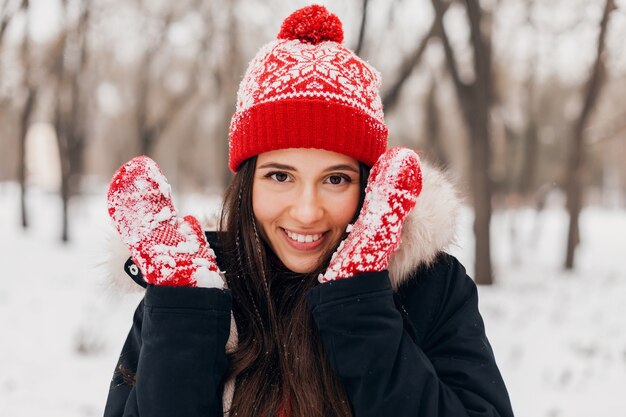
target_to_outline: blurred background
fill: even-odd
[[[478,285],[487,330],[518,416],[623,416],[618,402],[626,380],[626,177],[626,0],[319,0],[343,20],[346,44],[380,71],[384,80],[381,92],[392,145],[418,149],[424,159],[446,170],[456,183],[465,203],[459,223],[457,243],[449,250],[461,260]],[[0,416],[101,416],[111,374],[140,294],[109,288],[107,260],[110,249],[105,194],[112,172],[135,155],[146,154],[158,161],[173,186],[180,210],[209,220],[215,216],[224,187],[232,177],[228,169],[228,128],[238,85],[248,62],[262,45],[276,37],[283,19],[291,12],[312,2],[289,0],[0,0],[0,268]]]

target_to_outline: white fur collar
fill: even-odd
[[[443,172],[431,166],[422,160],[421,165],[423,179],[422,190],[414,208],[405,221],[401,236],[401,245],[390,260],[389,269],[391,283],[395,290],[405,281],[418,266],[431,264],[439,253],[447,249],[455,242],[457,223],[461,201],[452,183]]]
[[[458,213],[461,202],[452,183],[443,172],[422,161],[423,187],[420,195],[414,208],[405,222],[401,237],[402,243],[392,258],[389,266],[390,278],[393,288],[397,289],[405,280],[409,278],[417,266],[430,264],[440,252],[446,250],[455,240]],[[124,292],[144,290],[136,284],[125,274],[124,265],[130,254],[128,250],[111,227],[111,235],[108,240],[110,244],[107,272],[111,286]]]

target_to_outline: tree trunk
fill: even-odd
[[[36,92],[32,87],[27,87],[27,95],[25,104],[20,119],[19,144],[18,176],[20,187],[20,202],[21,224],[23,229],[27,229],[29,225],[26,200],[27,190],[26,154],[26,139],[28,131],[31,114],[34,106],[36,96]]]
[[[536,73],[538,72],[539,60],[539,50],[535,49],[530,59],[528,73],[525,82],[526,100],[525,104],[526,124],[522,133],[522,157],[517,176],[517,191],[525,197],[529,197],[533,193],[537,177],[537,164],[539,148],[539,129],[537,121],[536,96]],[[534,29],[533,16],[533,12],[535,4],[535,0],[530,0],[526,6],[526,20]]]
[[[490,147],[489,143],[490,137],[488,129],[488,108],[475,106],[474,117],[478,116],[472,129],[471,152],[472,165],[471,178],[475,215],[473,228],[475,236],[475,279],[477,284],[488,285],[493,284],[493,277],[490,248],[490,223],[492,211],[491,205],[492,195],[492,183],[489,170],[491,163]]]
[[[151,129],[144,125],[139,127],[140,154],[148,156],[152,155],[155,142],[155,138],[158,136],[154,129]]]
[[[164,17],[163,26],[159,34],[158,39],[151,44],[144,53],[141,63],[138,68],[138,79],[136,93],[136,120],[140,154],[149,156],[153,153],[156,143],[162,132],[159,128],[149,121],[149,104],[151,99],[152,87],[151,79],[153,63],[160,49],[166,42],[166,36],[174,19],[174,8],[172,7]],[[139,7],[145,7],[144,2],[139,2]],[[170,117],[167,114],[163,117]]]
[[[26,142],[27,135],[31,116],[37,94],[37,90],[33,87],[31,77],[30,41],[28,35],[31,21],[30,18],[31,14],[28,0],[22,0],[21,8],[26,14],[26,21],[24,29],[24,36],[21,48],[21,53],[23,80],[23,87],[26,92],[26,98],[20,116],[18,138],[19,136],[18,175],[18,179],[20,186],[20,205],[21,225],[23,229],[28,228],[29,224],[26,199],[27,193]]]
[[[68,206],[69,194],[68,190],[69,186],[68,172],[69,168],[68,154],[67,150],[68,146],[67,132],[63,121],[62,108],[61,110],[62,101],[60,98],[62,86],[62,79],[58,79],[57,98],[55,105],[54,125],[57,138],[60,165],[61,177],[60,194],[62,207],[61,226],[61,241],[65,243],[69,240],[67,206]]]
[[[26,230],[29,226],[27,206],[27,201],[26,166],[26,145],[25,140],[26,134],[21,132],[20,131],[18,165],[18,179],[20,187],[20,211],[21,227]]]
[[[69,212],[70,199],[79,192],[80,181],[83,171],[83,157],[86,140],[86,129],[85,124],[88,119],[86,113],[86,104],[81,89],[90,87],[84,86],[88,49],[86,45],[90,12],[90,1],[83,1],[78,27],[71,29],[66,27],[60,37],[56,52],[54,71],[57,81],[57,86],[54,123],[56,131],[60,158],[61,176],[62,226],[61,238],[62,242],[68,242],[70,237],[69,228],[70,217]],[[65,56],[69,53],[76,53],[75,68],[65,68]],[[63,1],[63,15],[67,16],[67,2]]]
[[[13,17],[14,13],[13,11],[9,10],[9,5],[10,1],[4,0],[2,7],[0,10],[0,51],[2,48],[5,34],[7,29],[10,22]],[[19,7],[24,7],[23,5]]]
[[[475,79],[472,90],[474,98],[474,111],[468,108],[466,112],[466,118],[473,120],[475,124],[472,134],[472,149],[474,162],[473,169],[475,178],[473,191],[476,210],[474,228],[476,235],[476,252],[475,277],[478,284],[493,284],[493,276],[490,249],[490,225],[491,215],[492,183],[490,175],[491,163],[491,149],[490,118],[492,99],[491,41],[491,28],[485,31],[486,23],[486,18],[481,10],[478,0],[466,0],[467,14],[470,27],[470,35],[474,53],[474,59]]]
[[[533,189],[534,189],[537,176],[537,163],[539,147],[538,130],[537,124],[534,115],[530,113],[529,114],[530,119],[527,121],[527,125],[523,134],[523,150],[522,161],[518,177],[518,190],[522,195],[527,196],[532,193]]]
[[[569,154],[566,181],[567,208],[570,216],[565,262],[565,269],[572,270],[575,262],[575,251],[580,241],[579,217],[583,207],[583,178],[585,170],[585,128],[599,97],[604,82],[605,74],[604,56],[606,35],[610,14],[616,8],[614,0],[606,0],[598,37],[596,57],[587,83],[581,112],[574,126],[572,141]]]
[[[399,69],[397,78],[390,88],[387,89],[382,98],[383,107],[388,115],[398,103],[402,89],[412,73],[414,69],[418,66],[430,40],[440,31],[440,26],[438,18],[443,19],[443,15],[447,10],[449,3],[444,3],[438,11],[439,17],[436,17],[429,30],[417,44],[415,50],[404,59]]]
[[[69,186],[70,180],[69,167],[66,166],[64,169],[62,167],[61,180],[61,188],[62,210],[62,220],[61,241],[65,243],[69,242],[69,209],[70,193]]]
[[[437,82],[434,76],[426,99],[425,107],[426,117],[425,125],[426,127],[426,141],[428,149],[431,150],[436,162],[444,166],[448,166],[449,162],[447,155],[442,142],[441,128],[441,124],[438,104],[437,103]]]
[[[364,37],[367,19],[368,0],[362,0],[362,12],[359,32],[357,44],[354,50],[355,54],[359,56],[361,54],[364,42]]]
[[[477,0],[466,0],[465,4],[470,32],[470,41],[473,51],[473,62],[475,77],[472,83],[467,83],[461,80],[456,59],[448,38],[443,22],[445,10],[443,0],[431,0],[435,11],[435,24],[442,42],[449,72],[453,81],[465,123],[468,128],[470,144],[470,181],[475,213],[473,229],[475,234],[475,266],[474,277],[477,284],[489,285],[493,283],[493,276],[490,249],[490,227],[493,187],[490,175],[491,155],[490,115],[492,102],[491,33],[490,23],[483,13]]]
[[[238,34],[238,23],[235,11],[237,7],[238,0],[228,0],[228,21],[227,42],[229,43],[228,54],[224,60],[224,64],[219,67],[216,72],[218,80],[219,89],[218,93],[220,97],[235,97],[238,87],[240,70],[243,69],[240,40]],[[216,137],[221,139],[216,141],[220,161],[224,161],[219,174],[221,186],[224,190],[231,181],[232,175],[228,165],[229,151],[229,129],[231,116],[235,110],[232,106],[232,100],[227,100],[225,103],[222,99],[222,109],[223,115],[220,122],[217,125]]]

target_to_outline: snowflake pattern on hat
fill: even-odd
[[[377,71],[344,47],[333,42],[323,42],[319,44],[303,43],[297,40],[279,40],[270,43],[260,51],[250,65],[238,92],[237,113],[243,113],[252,106],[274,101],[299,98],[317,98],[322,100],[337,101],[357,108],[384,124],[382,104],[378,91],[380,87],[380,75]]]

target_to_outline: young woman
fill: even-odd
[[[399,148],[386,150],[387,134],[378,92],[379,73],[340,44],[343,37],[340,21],[321,6],[310,6],[293,13],[284,22],[277,40],[263,47],[250,64],[239,89],[237,109],[231,123],[229,165],[236,174],[226,194],[219,232],[204,234],[194,217],[179,218],[171,201],[170,187],[154,161],[138,156],[120,168],[112,180],[108,196],[109,213],[131,256],[123,268],[136,282],[147,288],[124,346],[110,388],[104,416],[268,416],[379,416],[512,416],[510,402],[478,312],[476,287],[457,260],[442,251],[451,243],[457,202],[452,188],[440,173],[421,164],[415,152]]]

